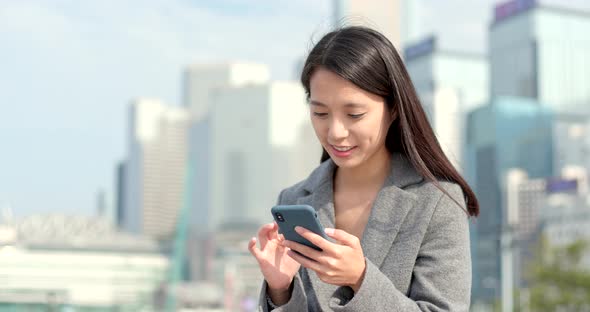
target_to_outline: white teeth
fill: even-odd
[[[354,147],[339,147],[333,146],[334,148],[335,149],[342,152],[345,152],[352,149]]]

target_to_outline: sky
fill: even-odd
[[[161,99],[170,105],[181,105],[181,76],[183,68],[194,62],[215,62],[233,60],[263,63],[269,65],[273,80],[295,79],[295,64],[331,25],[331,0],[218,0],[214,1],[144,0],[117,1],[113,0],[80,1],[52,0],[0,0],[0,212],[9,210],[18,215],[37,213],[61,213],[91,215],[95,213],[97,191],[105,190],[109,204],[113,201],[116,163],[126,156],[127,111],[130,101],[137,97],[152,97]],[[416,0],[419,4],[415,17],[420,19],[418,35],[436,33],[443,47],[485,54],[487,29],[495,0]],[[584,5],[582,0],[571,0],[573,4]]]

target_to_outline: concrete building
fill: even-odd
[[[549,246],[556,247],[564,247],[579,240],[590,240],[590,198],[588,193],[580,193],[578,187],[577,180],[564,180],[560,181],[555,181],[548,186],[547,200],[542,208],[541,214],[542,234],[547,240]],[[590,268],[590,254],[586,256],[586,266]]]
[[[218,174],[213,168],[213,162],[222,155],[215,148],[214,134],[211,121],[211,111],[215,106],[213,92],[221,88],[259,85],[267,83],[270,77],[270,70],[266,65],[241,62],[229,62],[216,64],[199,63],[190,65],[184,73],[184,106],[190,110],[192,119],[188,139],[190,160],[193,164],[194,175],[196,184],[191,197],[192,216],[191,221],[191,230],[206,233],[217,225],[212,220],[214,214],[220,214],[219,207],[214,205],[218,196],[222,196],[223,190],[217,189],[212,185]],[[241,99],[237,99],[240,103],[247,104]],[[223,115],[217,119],[223,121]],[[224,130],[221,125],[219,129]]]
[[[587,206],[584,202],[586,192],[582,192],[584,183],[588,180],[585,171],[577,171],[572,168],[565,168],[559,177],[553,177],[529,179],[525,171],[518,169],[511,169],[507,171],[504,187],[504,198],[506,222],[503,227],[502,262],[502,301],[505,311],[511,311],[520,303],[526,301],[526,296],[519,298],[514,297],[514,290],[521,289],[525,293],[530,284],[527,277],[528,268],[534,262],[538,252],[537,248],[541,237],[545,238],[551,247],[563,247],[573,242],[577,239],[588,239],[590,232],[579,230],[588,223],[587,217],[588,211],[581,209]]]
[[[297,82],[270,82],[260,83],[256,74],[262,70],[252,72],[252,83],[238,84],[228,80],[225,85],[211,85],[211,89],[199,91],[207,94],[208,115],[193,121],[190,132],[190,156],[193,163],[196,184],[193,189],[190,215],[191,241],[197,242],[198,248],[191,248],[190,257],[191,277],[197,280],[212,280],[213,262],[211,248],[216,242],[211,237],[212,233],[225,224],[260,224],[271,221],[270,209],[276,202],[280,190],[305,178],[319,162],[322,147],[313,139],[304,90]],[[193,71],[194,76],[199,72]]]
[[[211,105],[209,96],[211,91],[217,87],[234,86],[242,86],[252,84],[258,84],[267,82],[270,78],[270,71],[267,66],[260,64],[240,62],[216,63],[215,64],[205,63],[198,63],[188,66],[183,75],[183,86],[182,90],[184,97],[183,101],[184,105],[190,112],[193,120],[198,121],[204,118],[208,115]]]
[[[192,221],[200,228],[212,230],[221,223],[235,218],[245,221],[244,217],[260,222],[267,219],[266,209],[275,202],[280,188],[295,182],[290,164],[294,145],[301,145],[299,134],[304,131],[308,116],[305,95],[301,86],[293,82],[266,82],[268,70],[262,65],[236,63],[216,66],[196,65],[189,70],[192,76],[223,76],[227,78],[229,73],[241,73],[241,81],[228,79],[205,85],[196,92],[192,92],[193,103],[207,102],[207,116],[195,121],[191,129],[191,154],[194,159],[197,184],[193,198],[196,219]],[[269,189],[262,191],[258,189],[266,185],[272,185]],[[253,69],[248,74],[244,74],[247,68]],[[222,73],[211,74],[216,70]],[[296,178],[305,176],[300,173]]]
[[[527,173],[523,170],[514,168],[506,171],[503,187],[503,213],[504,217],[501,236],[501,293],[502,311],[513,311],[515,306],[520,302],[520,298],[515,298],[513,290],[528,287],[524,273],[530,262],[534,257],[534,247],[538,241],[539,221],[540,212],[546,196],[547,178],[529,179]]]
[[[170,239],[174,232],[179,211],[181,207],[184,188],[184,179],[186,172],[188,132],[190,121],[190,116],[187,111],[181,108],[167,106],[157,100],[147,99],[138,99],[131,104],[129,117],[128,152],[125,175],[125,182],[124,229],[131,232],[144,234],[162,240]]]
[[[211,100],[214,104],[211,108],[209,123],[209,169],[211,173],[209,183],[210,198],[208,210],[208,227],[212,229],[225,222],[241,221],[246,222],[262,223],[271,220],[269,209],[275,204],[279,191],[286,186],[297,182],[292,176],[289,156],[298,142],[298,133],[308,117],[304,91],[298,83],[288,82],[275,82],[261,85],[219,88],[214,91]]]

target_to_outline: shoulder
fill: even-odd
[[[416,184],[406,187],[405,190],[412,193],[416,194],[419,198],[433,202],[438,202],[444,199],[444,197],[455,200],[464,206],[465,203],[464,194],[460,185],[456,183],[452,182],[444,181],[439,181],[435,182],[423,180],[421,183]]]
[[[334,163],[330,160],[326,160],[313,170],[307,178],[293,185],[282,190],[279,195],[278,202],[281,204],[295,204],[296,200],[301,197],[306,196],[313,192],[320,185],[324,183],[327,179],[331,179],[334,171]]]
[[[429,224],[440,224],[440,222],[451,223],[457,222],[461,223],[468,219],[465,198],[463,191],[460,185],[454,182],[440,181],[435,182],[427,181],[421,183],[409,186],[403,190],[414,194],[417,202],[415,206],[414,212],[417,218],[427,222]]]
[[[295,204],[297,198],[304,196],[309,193],[305,190],[304,186],[307,182],[307,179],[299,182],[293,185],[282,190],[279,195],[278,199],[278,203],[285,205],[291,204]]]

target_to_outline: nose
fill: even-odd
[[[332,118],[331,122],[330,122],[328,134],[329,140],[333,142],[337,142],[342,139],[345,139],[348,135],[348,130],[346,126],[342,121],[337,118]]]

